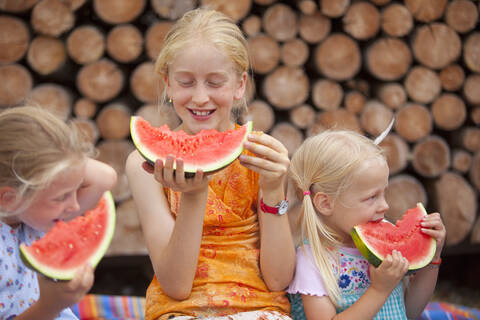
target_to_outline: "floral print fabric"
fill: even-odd
[[[167,319],[172,316],[217,317],[258,310],[276,311],[285,314],[289,314],[289,303],[284,292],[269,292],[261,276],[259,265],[259,226],[256,212],[258,187],[258,175],[240,164],[238,158],[229,166],[215,174],[210,181],[199,257],[192,292],[187,300],[179,301],[171,299],[163,292],[155,276],[147,290],[146,299],[146,320]],[[165,189],[172,214],[177,215],[180,193]]]

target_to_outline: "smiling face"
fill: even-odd
[[[48,187],[35,193],[34,197],[26,209],[22,210],[15,218],[20,222],[24,223],[35,229],[45,232],[52,228],[58,220],[70,220],[76,217],[80,208],[77,199],[77,192],[83,182],[85,171],[85,163],[70,168],[57,175],[57,176]]]
[[[383,219],[389,207],[385,199],[385,190],[388,184],[389,171],[388,166],[385,160],[380,158],[374,158],[364,161],[352,176],[348,186],[334,201],[330,212],[324,219],[327,224],[341,236],[345,245],[353,246],[353,242],[350,236],[350,230],[356,225],[372,221]]]
[[[168,74],[165,78],[167,94],[172,99],[175,110],[182,121],[181,129],[190,134],[195,134],[204,129],[215,129],[219,131],[224,131],[235,127],[230,118],[234,101],[242,98],[245,90],[247,76],[246,72],[240,75],[236,73],[233,63],[227,55],[212,45],[201,43],[197,43],[186,47],[180,52],[168,67]]]

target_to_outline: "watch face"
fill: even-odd
[[[278,214],[281,215],[285,214],[287,212],[288,208],[288,202],[289,201],[283,200],[280,204],[278,208]]]

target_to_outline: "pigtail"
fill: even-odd
[[[338,259],[328,247],[336,246],[338,242],[332,235],[332,233],[322,222],[315,210],[310,196],[305,196],[303,199],[303,211],[304,213],[301,219],[302,239],[308,239],[316,265],[322,276],[325,288],[333,304],[338,307],[341,296],[337,282],[337,278],[335,274],[333,265],[336,264]]]

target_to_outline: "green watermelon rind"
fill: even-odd
[[[253,126],[252,121],[249,121],[243,125],[247,127],[242,141],[237,148],[232,151],[229,156],[224,158],[219,161],[214,161],[209,165],[201,167],[202,171],[206,173],[209,172],[214,172],[219,170],[227,166],[240,156],[243,151],[244,147],[243,146],[248,136],[252,131]],[[148,148],[142,144],[135,129],[135,122],[142,117],[136,116],[132,116],[130,122],[130,132],[132,140],[135,146],[138,151],[146,161],[153,165],[158,157],[151,152],[149,152]],[[191,177],[197,170],[197,166],[190,166],[186,163],[184,163],[184,171],[187,177]],[[175,168],[175,162],[174,164],[174,170]]]
[[[81,266],[66,269],[62,269],[50,267],[40,262],[29,252],[29,249],[23,242],[20,246],[21,259],[26,266],[49,278],[60,280],[70,280],[74,278],[75,273],[78,268],[84,265],[87,261],[83,262]],[[109,217],[109,222],[105,231],[105,235],[96,252],[91,255],[88,261],[93,268],[96,267],[105,254],[112,240],[114,234],[116,221],[116,213],[114,200],[110,191],[108,191],[102,196],[107,202]]]
[[[384,257],[379,253],[371,246],[367,243],[362,240],[361,236],[362,232],[360,226],[355,226],[351,231],[351,236],[356,246],[362,255],[366,258],[368,262],[376,267],[380,265],[385,257]],[[415,264],[409,264],[408,271],[414,271],[422,268],[429,264],[433,258],[435,254],[436,248],[436,240],[432,237],[431,242],[430,251],[425,255],[424,259]],[[424,215],[428,215],[422,203],[417,203],[417,207],[422,211]]]

